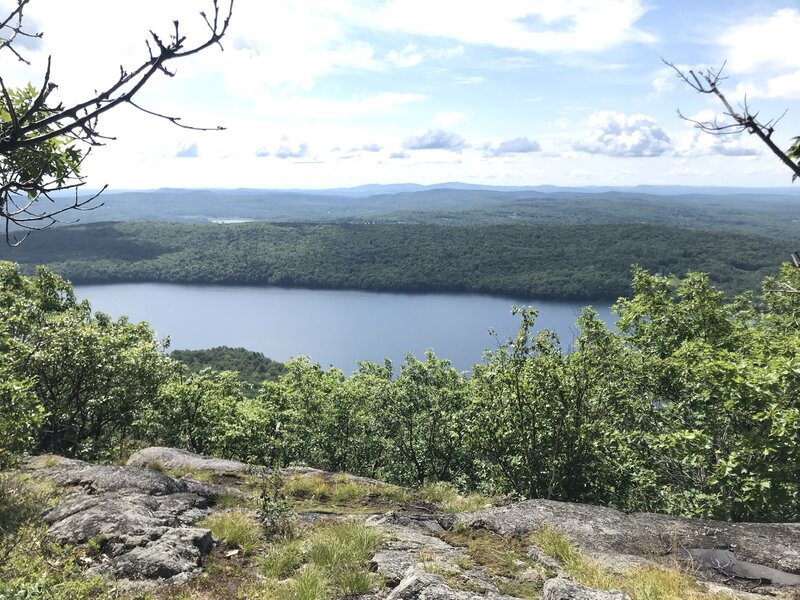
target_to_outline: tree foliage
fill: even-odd
[[[391,364],[362,363],[352,377],[297,357],[277,380],[267,381],[255,397],[247,398],[237,373],[206,370],[194,374],[165,354],[147,325],[111,319],[76,300],[69,284],[46,269],[25,277],[10,263],[0,263],[0,363],[4,380],[0,388],[0,458],[5,464],[20,451],[52,451],[85,458],[112,459],[140,445],[176,445],[193,451],[265,464],[300,464],[381,478],[400,484],[419,485],[440,480],[493,493],[603,504],[620,508],[736,520],[798,520],[800,508],[800,296],[783,294],[743,295],[729,302],[702,274],[690,273],[680,281],[634,269],[632,297],[617,302],[618,331],[609,330],[589,309],[578,318],[579,335],[571,351],[564,351],[550,332],[536,329],[536,311],[519,308],[520,330],[464,375],[430,352],[421,360],[409,355],[395,374]],[[778,282],[797,286],[798,271],[786,266]]]
[[[556,225],[540,226],[510,225],[475,225],[459,227],[436,225],[364,224],[307,224],[247,223],[234,225],[155,223],[122,223],[63,226],[37,235],[18,248],[0,248],[0,257],[12,258],[29,268],[43,263],[79,284],[139,281],[336,288],[392,291],[480,292],[542,298],[612,299],[630,293],[630,265],[637,261],[650,270],[667,274],[699,270],[714,273],[714,282],[730,293],[757,289],[764,276],[777,273],[775,255],[788,255],[794,247],[792,242],[723,231],[697,231],[651,224]]]
[[[190,42],[181,32],[179,21],[175,20],[168,38],[151,31],[146,43],[147,57],[134,67],[121,67],[116,82],[104,88],[95,88],[80,101],[66,105],[56,98],[57,84],[52,80],[50,57],[39,87],[30,84],[20,88],[8,88],[0,76],[0,219],[5,220],[6,238],[10,241],[10,224],[26,229],[39,229],[51,226],[62,212],[86,208],[96,196],[80,198],[76,193],[72,203],[53,206],[51,193],[66,190],[76,190],[86,182],[80,168],[89,151],[111,139],[100,132],[99,121],[104,114],[122,105],[128,105],[183,127],[179,117],[167,116],[139,106],[133,99],[156,74],[175,75],[168,69],[173,61],[191,56],[219,43],[228,30],[233,7],[232,0],[224,9],[217,0],[211,0],[211,11],[199,13],[207,26],[207,33],[203,39]],[[25,27],[24,12],[30,0],[16,0],[16,5],[0,23],[4,36],[0,41],[0,51],[12,52],[24,64],[30,64],[16,46],[19,37],[41,37],[41,33],[32,32]]]

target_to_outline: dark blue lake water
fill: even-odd
[[[539,311],[538,325],[555,331],[566,348],[574,339],[576,318],[584,303],[507,298],[473,294],[404,294],[354,291],[180,285],[149,283],[75,286],[76,295],[89,300],[93,308],[117,316],[126,315],[133,321],[148,321],[160,337],[169,336],[171,349],[198,349],[224,345],[252,349],[281,362],[302,353],[326,367],[333,365],[350,374],[360,359],[382,362],[385,357],[391,359],[397,368],[408,351],[421,358],[429,347],[440,357],[449,359],[458,370],[468,370],[482,359],[483,350],[496,347],[497,340],[487,332],[493,328],[501,339],[515,334],[519,320],[511,315],[511,305],[534,305]],[[595,307],[607,324],[614,320],[607,305]]]

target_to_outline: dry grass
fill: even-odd
[[[568,574],[576,581],[589,587],[608,590],[614,589],[624,591],[634,600],[730,600],[730,595],[708,592],[696,581],[678,568],[646,567],[634,568],[622,575],[612,573],[597,562],[587,557],[575,548],[567,536],[555,529],[547,527],[531,535],[531,541],[547,554],[561,563]]]
[[[437,509],[445,513],[453,514],[461,512],[468,512],[477,510],[491,506],[492,502],[492,498],[478,493],[472,493],[465,496],[460,494],[457,488],[451,484],[442,482],[423,485],[417,492],[417,497],[424,502],[435,505]]]

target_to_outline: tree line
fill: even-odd
[[[248,398],[236,373],[208,369],[195,373],[166,354],[147,324],[112,319],[76,299],[69,283],[45,268],[27,277],[13,264],[0,262],[0,462],[11,463],[18,452],[50,452],[93,460],[117,460],[143,445],[168,445],[208,454],[266,464],[300,464],[376,477],[407,486],[446,480],[466,490],[602,504],[618,508],[737,520],[799,520],[800,510],[800,295],[769,292],[726,300],[703,274],[690,273],[679,281],[636,269],[632,283],[633,295],[616,303],[619,331],[611,331],[588,309],[578,319],[579,336],[571,353],[565,353],[552,333],[533,333],[536,310],[519,308],[520,330],[466,374],[457,373],[445,358],[408,356],[396,372],[393,364],[364,362],[351,377],[334,368],[326,370],[302,357],[292,360],[278,379],[264,382],[256,395]],[[781,281],[797,288],[800,271],[785,266]],[[779,280],[766,280],[765,290],[778,289]]]
[[[498,225],[461,226],[378,224],[290,224],[254,223],[228,224],[125,223],[78,225],[39,232],[17,248],[0,248],[0,258],[15,260],[30,274],[37,264],[44,264],[76,283],[151,282],[254,285],[416,292],[480,292],[525,297],[592,300],[613,298],[630,293],[630,265],[634,263],[665,275],[697,271],[710,272],[714,284],[731,293],[757,289],[764,276],[777,273],[776,265],[796,248],[788,241],[722,231],[704,231],[645,224],[557,225],[546,226]]]

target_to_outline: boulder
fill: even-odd
[[[202,557],[211,550],[212,542],[210,531],[192,526],[200,519],[208,515],[216,499],[223,495],[242,495],[238,490],[169,477],[163,473],[145,468],[93,465],[72,459],[33,458],[23,466],[38,477],[49,479],[67,489],[62,501],[44,513],[43,518],[50,526],[44,539],[61,544],[82,545],[93,542],[103,557],[89,572],[113,575],[124,580],[181,580],[200,569]]]
[[[480,594],[462,590],[455,590],[450,587],[442,576],[425,572],[420,570],[411,569],[398,586],[394,588],[385,600],[517,600],[512,597],[496,593],[489,592]]]
[[[168,471],[207,472],[220,476],[237,476],[268,469],[262,466],[206,456],[179,449],[164,447],[147,447],[133,454],[127,461],[126,466],[145,467],[157,465]],[[335,477],[367,485],[386,485],[382,482],[370,478],[346,474],[336,474],[323,470],[302,466],[292,466],[281,469],[282,476],[320,477],[326,479]]]
[[[563,577],[558,577],[548,580],[544,585],[543,596],[543,600],[630,600],[629,596],[620,591],[601,591],[588,588]]]
[[[242,462],[209,457],[174,448],[160,447],[147,447],[131,455],[125,466],[147,467],[156,464],[168,470],[203,471],[221,475],[234,475],[247,473],[251,468],[248,464]]]

